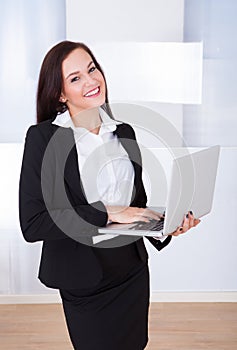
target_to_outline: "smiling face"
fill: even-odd
[[[105,103],[106,85],[102,74],[96,67],[90,55],[84,50],[79,48],[72,51],[63,62],[62,67],[63,83],[63,87],[60,99],[61,102],[66,103],[71,116],[74,116],[83,110],[98,107]]]

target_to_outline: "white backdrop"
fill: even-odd
[[[91,41],[131,41],[153,42],[158,41],[181,42],[183,38],[183,29],[187,41],[204,41],[204,49],[210,49],[204,61],[204,97],[203,106],[185,105],[185,118],[183,123],[183,106],[179,104],[158,103],[157,101],[135,101],[153,109],[167,118],[180,132],[184,129],[189,145],[199,147],[211,142],[221,143],[222,147],[213,210],[192,233],[177,238],[159,254],[149,245],[152,291],[231,292],[237,292],[237,281],[236,272],[237,262],[235,250],[236,244],[236,222],[235,224],[237,189],[236,179],[237,171],[237,156],[235,130],[236,91],[233,80],[236,55],[234,50],[229,50],[228,54],[232,65],[229,69],[227,56],[220,74],[220,61],[215,65],[216,59],[210,60],[210,53],[223,54],[226,50],[226,42],[231,49],[234,45],[232,40],[236,22],[234,18],[236,2],[232,0],[218,2],[218,7],[215,1],[186,1],[184,17],[184,0],[151,0],[148,7],[147,2],[140,0],[112,2],[108,0],[93,3],[93,11],[90,10],[91,3],[74,0],[66,0],[67,38],[84,42]],[[0,293],[5,295],[26,294],[55,294],[54,290],[46,289],[37,279],[41,243],[28,244],[23,239],[18,224],[18,183],[24,136],[26,128],[35,121],[34,103],[35,95],[35,81],[42,57],[51,45],[65,38],[65,12],[64,1],[55,0],[30,2],[10,0],[2,4],[1,37],[1,52],[8,58],[8,47],[13,55],[11,60],[5,59],[3,64],[5,73],[0,78],[1,97],[6,101],[1,110],[0,151],[1,168],[0,177],[0,195],[1,199],[0,218]],[[143,130],[136,129],[139,142],[147,142],[147,147],[156,147],[156,141],[145,136]],[[17,58],[32,63],[21,66],[17,71],[6,69],[5,63],[17,62]],[[224,22],[220,21],[222,13],[232,18],[231,22],[227,20],[223,31]],[[208,20],[210,3],[215,25]],[[5,32],[12,41],[12,46],[6,46]],[[17,50],[19,44],[21,50],[29,48],[28,55]],[[29,74],[24,75],[19,69],[28,68]],[[227,93],[223,101],[223,82]],[[22,40],[29,40],[29,45],[23,45]],[[213,33],[219,34],[213,40]],[[15,82],[18,89],[13,88]],[[199,33],[194,32],[198,27]]]
[[[0,142],[23,142],[25,131],[28,126],[35,123],[36,119],[36,107],[35,107],[37,83],[40,66],[44,56],[50,47],[58,41],[65,39],[65,29],[66,25],[65,12],[65,0],[9,0],[5,1],[1,1],[0,42],[0,50],[1,54],[0,58],[1,72],[0,79],[1,111],[0,120],[1,124],[0,133]]]

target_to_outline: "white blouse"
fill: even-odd
[[[99,112],[102,123],[98,135],[93,133],[82,127],[75,127],[68,111],[57,116],[53,124],[63,127],[68,127],[72,128],[76,145],[78,157],[78,162],[82,183],[87,199],[89,203],[100,200],[106,205],[122,205],[129,206],[131,199],[134,181],[134,169],[126,151],[120,142],[117,135],[112,134],[118,124],[122,124],[121,122],[111,119],[103,109],[99,107]]]

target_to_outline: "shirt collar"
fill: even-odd
[[[74,132],[82,134],[89,131],[88,130],[82,127],[75,127],[71,118],[68,110],[61,114],[60,114],[56,117],[52,123],[58,126],[67,128],[71,128]],[[116,129],[117,125],[122,124],[122,122],[116,120],[111,118],[100,106],[99,108],[99,112],[102,122],[99,132],[99,136],[107,132],[112,132]]]

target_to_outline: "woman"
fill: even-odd
[[[70,338],[75,349],[86,350],[143,350],[148,340],[149,277],[147,261],[148,257],[142,238],[124,241],[117,237],[96,244],[93,239],[98,236],[98,227],[105,225],[109,220],[120,223],[129,223],[137,221],[148,221],[152,218],[160,219],[161,215],[145,207],[147,199],[142,180],[141,156],[132,127],[113,118],[108,102],[108,93],[104,74],[94,55],[85,44],[65,41],[53,47],[47,54],[42,64],[38,85],[37,102],[37,125],[31,126],[27,132],[20,180],[20,223],[24,237],[28,242],[43,241],[39,278],[46,286],[59,289],[61,297]],[[171,238],[185,232],[199,222],[190,212],[184,219],[183,225],[162,242],[154,238],[148,238],[159,251],[170,242]],[[120,184],[125,178],[126,182],[122,195]],[[106,157],[109,149],[110,153],[109,163]],[[92,167],[86,165],[92,159]],[[103,167],[99,159],[103,158]]]

